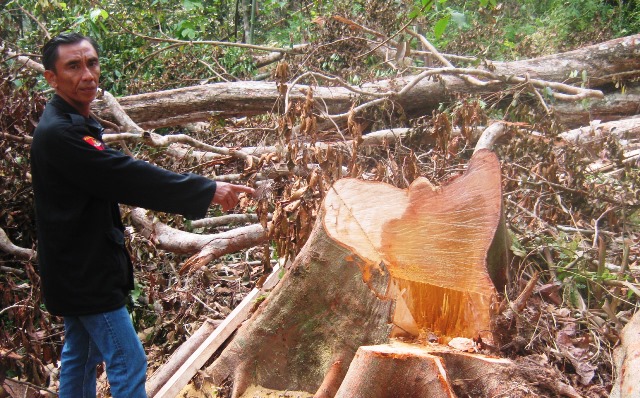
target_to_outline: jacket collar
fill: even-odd
[[[63,113],[74,114],[78,114],[79,116],[79,112],[71,105],[65,101],[62,97],[57,94],[54,94],[54,95],[50,101],[50,104],[54,106],[60,111]]]
[[[67,102],[60,96],[58,94],[54,94],[54,95],[50,101],[51,106],[52,105],[62,113],[69,115],[74,125],[75,124],[83,124],[88,127],[90,132],[95,135],[100,139],[104,130],[104,129],[99,122],[92,117],[87,118],[82,115],[71,105]]]

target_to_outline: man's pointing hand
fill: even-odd
[[[248,194],[253,195],[255,191],[253,188],[247,186],[230,184],[223,182],[216,182],[216,190],[213,198],[212,203],[218,204],[222,206],[223,211],[229,211],[237,205],[239,198],[238,199],[239,194],[243,192]]]

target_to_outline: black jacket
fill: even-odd
[[[114,310],[124,305],[129,292],[133,287],[133,268],[124,244],[124,229],[121,221],[118,202],[154,210],[181,214],[189,218],[200,218],[205,215],[215,192],[215,182],[199,175],[173,173],[109,148],[102,142],[101,134],[103,129],[97,121],[83,116],[56,94],[47,105],[34,134],[31,150],[31,160],[38,243],[38,263],[45,306],[54,315],[86,315]]]

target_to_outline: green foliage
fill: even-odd
[[[238,47],[231,47],[225,50],[223,57],[220,60],[220,62],[228,73],[234,76],[249,76],[255,69],[255,65],[252,57],[248,54],[246,50]]]
[[[602,0],[525,0],[517,2],[498,2],[491,0],[472,1],[452,0],[438,0],[431,6],[418,11],[425,1],[417,1],[413,11],[408,17],[417,17],[427,28],[427,36],[441,51],[480,55],[490,59],[511,59],[559,52],[572,47],[579,43],[593,43],[599,41],[604,37],[620,37],[640,32],[640,6],[638,2],[610,2]]]

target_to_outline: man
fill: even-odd
[[[50,313],[64,317],[65,341],[62,352],[59,396],[63,398],[96,397],[96,366],[104,360],[113,398],[145,398],[146,357],[125,306],[129,292],[133,287],[133,268],[124,244],[124,229],[121,221],[118,203],[181,214],[190,218],[202,218],[212,203],[220,204],[225,212],[237,205],[239,193],[253,194],[253,188],[217,182],[198,175],[174,173],[127,156],[106,146],[101,137],[103,127],[89,115],[90,105],[96,96],[100,74],[97,44],[92,39],[72,32],[52,38],[43,48],[44,77],[56,93],[47,105],[35,132],[31,152],[32,171],[38,240],[39,269],[45,305]]]

